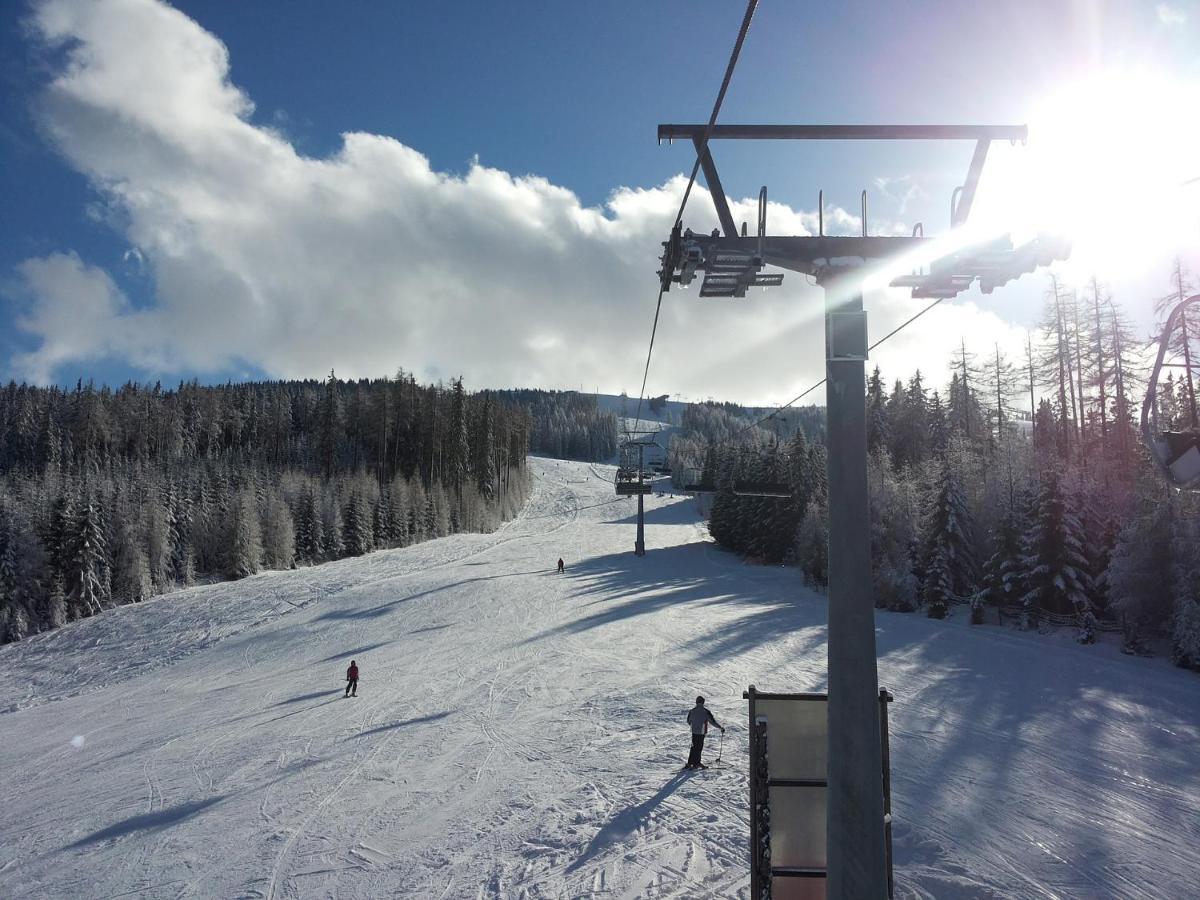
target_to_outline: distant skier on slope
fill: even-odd
[[[557,564],[557,569],[558,573],[564,573],[565,570],[563,558],[559,558]]]
[[[346,674],[347,684],[344,697],[356,696],[359,673],[356,661],[352,660],[350,665],[347,670]]]
[[[701,761],[701,757],[709,722],[722,732],[726,729],[716,721],[711,712],[705,706],[705,698],[697,695],[695,707],[688,712],[687,719],[691,729],[692,737],[692,746],[685,769],[703,769],[708,768]]]

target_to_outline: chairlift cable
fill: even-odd
[[[759,0],[748,0],[747,8],[710,117],[697,150],[696,159],[676,216],[672,228],[679,225],[700,167],[703,155],[706,151],[709,139],[717,119],[756,8]],[[635,431],[640,424],[640,413],[645,395],[648,373],[652,355],[665,287],[661,285],[656,302],[656,308],[635,420]]]
[[[759,426],[779,413],[793,405],[826,382],[826,378],[822,378],[786,403],[754,422],[744,427],[731,438],[726,440],[730,441],[734,440],[747,431]],[[895,335],[939,304],[945,298],[938,298],[886,335],[870,345],[868,351],[874,350]]]
[[[745,426],[729,438],[715,444],[711,444],[703,448],[705,452],[710,448],[719,449],[724,445],[731,444],[748,431],[758,427],[784,410],[789,408],[826,382],[827,378],[823,378],[807,388],[791,400],[755,421]],[[868,352],[875,349],[894,336],[938,305],[944,298],[938,298],[868,347]]]

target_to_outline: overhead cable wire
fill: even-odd
[[[786,403],[740,429],[730,437],[702,448],[706,453],[708,449],[719,449],[725,445],[730,445],[744,434],[761,425],[783,411],[789,408],[813,391],[826,383],[827,379],[823,377]],[[944,298],[938,298],[868,347],[868,352],[875,349],[917,320],[941,303]]]
[[[697,154],[689,180],[672,226],[672,230],[681,223],[683,214],[698,173],[712,131],[715,125],[749,28],[759,0],[748,0],[747,8],[732,51],[713,109],[697,150]],[[661,309],[662,300],[666,285],[660,285],[641,389],[636,413],[634,431],[640,426],[640,412],[642,407]]]

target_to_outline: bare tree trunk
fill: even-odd
[[[1063,437],[1064,449],[1069,457],[1070,451],[1071,438],[1070,415],[1074,415],[1074,394],[1073,383],[1071,389],[1071,407],[1067,407],[1066,383],[1068,378],[1065,362],[1066,351],[1064,346],[1065,342],[1063,317],[1060,292],[1057,276],[1051,276],[1055,299],[1057,346],[1058,380],[1061,421],[1060,426]]]
[[[1031,335],[1027,330],[1027,361],[1029,381],[1029,388],[1031,419],[1031,435],[1036,429],[1035,382]]]
[[[1102,441],[1107,438],[1106,378],[1102,340],[1102,327],[1099,302],[1099,285],[1097,279],[1093,277],[1092,282],[1096,328],[1096,342],[1097,374],[1099,393],[1099,404]]]
[[[969,382],[967,360],[965,348],[965,338],[960,336],[961,358],[963,393],[965,400],[964,406],[965,414],[965,429],[967,438],[971,438],[971,431],[970,424],[971,396]]]
[[[1084,442],[1085,422],[1085,403],[1082,361],[1082,342],[1079,321],[1079,305],[1077,297],[1072,310],[1074,329],[1074,357],[1078,387],[1078,429],[1079,443],[1081,450]]]
[[[1123,361],[1120,334],[1115,309],[1112,309],[1112,329],[1114,345],[1116,402],[1116,413],[1118,420],[1119,450],[1124,460],[1129,449],[1128,444],[1128,408],[1124,382]]]
[[[1187,379],[1188,396],[1191,428],[1196,429],[1198,421],[1193,372],[1191,363],[1189,333],[1186,315],[1186,310],[1180,315],[1180,325],[1182,332],[1182,341]],[[1177,291],[1177,302],[1182,304],[1186,293],[1183,281],[1182,262],[1177,256],[1175,263],[1175,276]]]

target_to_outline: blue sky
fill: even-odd
[[[706,119],[741,16],[741,4],[706,2],[335,4],[311,2],[177,3],[169,16],[149,0],[118,0],[95,7],[58,0],[20,5],[0,22],[0,353],[8,376],[46,381],[317,376],[333,367],[348,375],[383,374],[402,366],[430,379],[464,373],[475,387],[527,384],[637,391],[655,291],[654,258],[673,211],[672,178],[691,169],[690,147],[656,147],[655,124]],[[1199,77],[1200,9],[1196,3],[842,3],[837,8],[763,0],[722,113],[724,122],[1021,122],[1061,84],[1100,67],[1149,66],[1182,83]],[[817,190],[854,215],[860,188],[871,188],[871,216],[881,227],[943,229],[950,191],[965,171],[970,146],[754,144],[714,147],[727,193],[738,201],[768,184],[783,223],[815,208]],[[819,296],[792,276],[788,290],[737,309],[703,309],[694,296],[671,293],[652,391],[776,400],[821,370],[813,323]],[[1034,322],[1042,284],[1037,281],[947,312],[931,325],[934,343],[1017,328]],[[345,162],[344,132],[391,138],[428,160],[425,168],[373,149]],[[925,340],[902,344],[884,362],[896,374],[917,364],[940,371]],[[1142,271],[1104,274],[1118,294],[1157,292],[1162,279]],[[873,331],[911,314],[912,305],[881,298],[872,307]],[[193,64],[224,46],[227,68]],[[371,195],[379,183],[390,183],[389,204]],[[605,205],[624,187],[622,212]],[[698,203],[692,223],[712,215]]]

